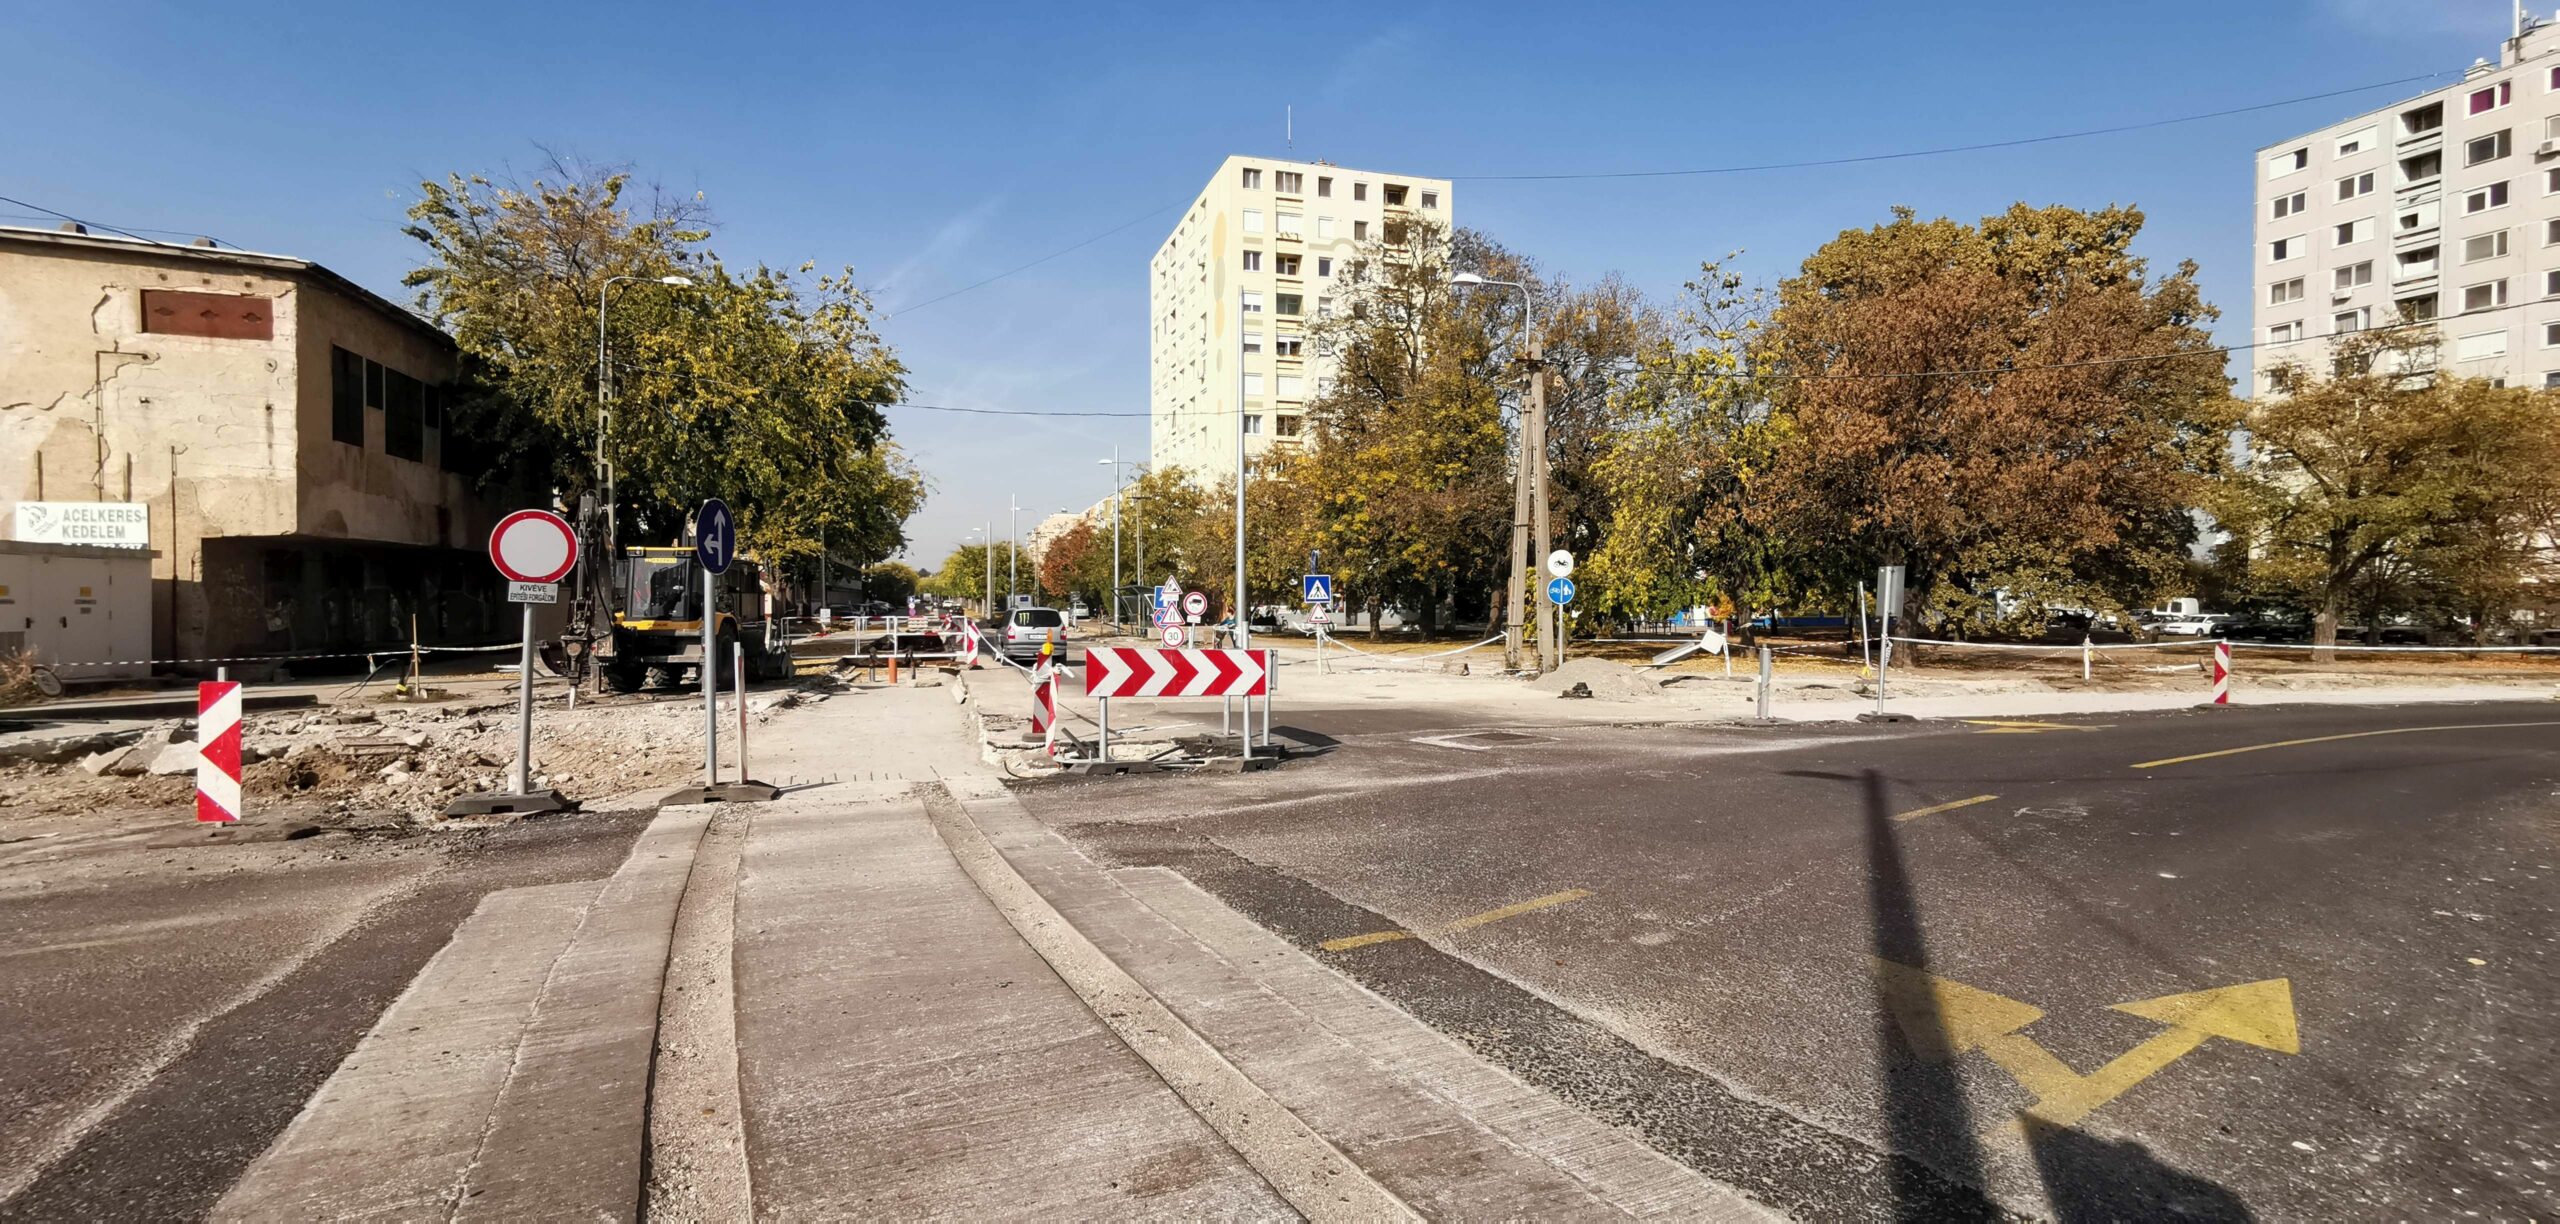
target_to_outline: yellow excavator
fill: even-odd
[[[544,665],[556,674],[582,680],[592,669],[612,691],[629,693],[645,687],[674,688],[699,679],[702,662],[702,571],[690,546],[626,548],[611,573],[610,591],[581,592],[563,638],[539,644]],[[759,680],[791,675],[791,661],[770,620],[759,562],[742,556],[714,580],[713,627],[718,684],[732,684],[733,643],[744,643],[748,678]]]

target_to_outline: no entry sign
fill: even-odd
[[[520,510],[504,517],[491,534],[489,552],[494,565],[510,582],[536,584],[556,583],[576,566],[578,547],[574,532],[561,516],[544,510]]]

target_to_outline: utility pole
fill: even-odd
[[[1543,574],[1544,559],[1552,549],[1549,509],[1549,486],[1546,403],[1542,340],[1533,328],[1528,336],[1529,378],[1524,469],[1535,466],[1531,491],[1534,520],[1535,548],[1529,554],[1534,563],[1532,572]],[[1561,665],[1559,625],[1563,611],[1541,591],[1537,597],[1540,671],[1552,671]]]
[[[1008,594],[1007,609],[1011,606],[1018,587],[1018,496],[1010,496],[1009,501],[1008,532]]]

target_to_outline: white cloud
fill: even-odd
[[[875,293],[908,287],[910,276],[920,272],[930,273],[970,248],[1002,206],[1005,197],[999,193],[944,222],[922,248],[892,268],[875,287]]]

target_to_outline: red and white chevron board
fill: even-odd
[[[1112,698],[1142,697],[1147,698],[1255,696],[1269,692],[1275,654],[1267,649],[1195,649],[1096,646],[1086,651],[1085,686],[1088,696]]]
[[[240,819],[242,804],[242,685],[238,682],[200,682],[197,734],[197,819],[201,822],[230,823]]]

